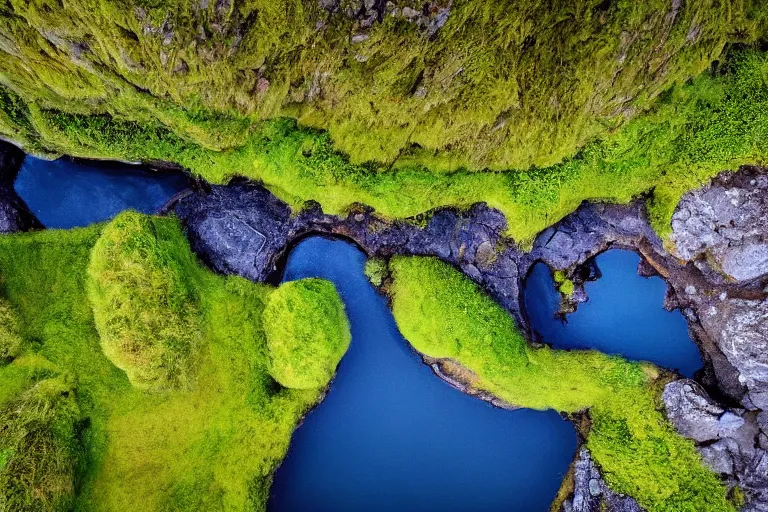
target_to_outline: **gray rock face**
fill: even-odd
[[[747,389],[747,396],[742,399],[742,403],[749,408],[768,409],[768,299],[756,300],[726,298],[722,300],[718,299],[710,303],[700,315],[701,324],[710,334],[719,348],[729,361],[739,372],[739,380]]]
[[[744,425],[744,419],[732,412],[726,411],[711,399],[701,387],[692,380],[682,379],[670,383],[665,386],[662,396],[666,409],[667,417],[681,434],[698,442],[710,441],[731,436]]]
[[[668,384],[665,388],[663,395],[667,416],[679,433],[697,442],[697,448],[705,463],[723,478],[728,486],[738,486],[745,495],[747,503],[743,511],[755,512],[768,510],[768,454],[765,443],[768,418],[764,412],[758,413],[741,410],[726,410],[714,402],[699,385],[687,379],[682,379]]]
[[[572,497],[563,503],[562,512],[639,512],[643,510],[633,498],[613,492],[604,481],[587,448],[581,447],[574,462],[574,491]]]
[[[673,238],[679,256],[689,261],[708,254],[724,273],[739,281],[747,281],[768,274],[768,176],[754,169],[746,169],[736,173],[727,173],[722,175],[710,185],[685,194],[678,206],[672,220]]]

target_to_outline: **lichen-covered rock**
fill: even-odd
[[[706,255],[712,258],[721,271],[740,282],[755,279],[768,273],[768,184],[768,175],[755,168],[749,168],[737,173],[725,173],[708,186],[691,191],[684,195],[677,208],[672,220],[673,233],[671,238],[675,243],[678,255],[686,260],[692,260]]]
[[[573,466],[574,491],[571,497],[563,502],[561,512],[639,512],[643,510],[633,498],[613,492],[607,485],[603,479],[598,468],[593,461],[587,448],[582,447],[579,451]]]
[[[688,379],[682,379],[667,384],[662,395],[668,418],[682,435],[699,442],[704,442],[727,437],[732,434],[744,424],[744,419],[730,411],[726,411],[711,399],[701,387],[693,381]]]
[[[721,301],[719,297],[708,305],[699,316],[701,324],[710,335],[727,359],[739,373],[739,380],[747,389],[747,396],[742,400],[745,406],[752,408],[768,409],[768,299],[754,300],[726,297]]]

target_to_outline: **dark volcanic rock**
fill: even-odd
[[[572,496],[562,504],[562,512],[639,512],[643,510],[633,498],[613,492],[604,481],[587,448],[583,447],[579,450],[573,466],[574,490]]]
[[[6,142],[0,141],[0,233],[10,233],[42,228],[42,225],[15,191],[13,185],[25,155],[19,148]]]
[[[671,239],[675,242],[677,254],[685,260],[692,260],[708,254],[723,273],[739,281],[747,281],[768,274],[768,175],[756,168],[745,168],[737,173],[723,173],[710,185],[686,193],[678,205],[672,220],[673,233]]]
[[[291,212],[288,206],[262,187],[244,184],[228,186],[213,186],[208,193],[200,191],[181,199],[174,207],[174,211],[186,228],[192,249],[209,265],[218,272],[238,275],[261,282],[274,270],[275,256],[286,248],[291,230]]]
[[[253,184],[236,184],[229,186],[214,186],[208,191],[200,190],[181,199],[173,209],[186,227],[192,248],[201,258],[217,271],[262,281],[272,274],[291,243],[310,233],[338,235],[353,239],[367,254],[386,257],[399,254],[434,256],[458,267],[484,288],[521,321],[519,303],[519,262],[523,255],[511,244],[503,245],[503,234],[506,228],[504,215],[479,203],[463,213],[448,209],[434,211],[426,222],[407,221],[385,222],[367,209],[354,210],[346,217],[326,215],[315,205],[310,205],[297,215],[292,215],[290,208],[261,186]]]

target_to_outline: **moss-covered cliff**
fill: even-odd
[[[328,129],[339,148],[356,161],[391,162],[403,152],[438,169],[462,164],[476,168],[522,168],[554,164],[596,135],[604,133],[647,107],[663,89],[700,73],[720,54],[726,42],[750,42],[762,33],[765,11],[756,0],[645,1],[580,0],[575,2],[443,0],[430,2],[367,0],[65,0],[3,0],[0,4],[0,82],[36,108],[91,115],[110,115],[122,120],[157,121],[177,135],[212,150],[238,147],[247,140],[251,121],[289,115],[310,126]],[[23,138],[22,130],[6,117],[0,120],[0,132],[13,139]]]

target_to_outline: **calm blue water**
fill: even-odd
[[[372,288],[363,274],[365,255],[347,242],[314,237],[301,242],[289,255],[284,281],[319,276],[334,282],[345,302],[354,337],[327,397],[295,432],[287,458],[276,474],[269,506],[271,512],[418,511],[547,511],[577,447],[574,428],[554,412],[504,411],[461,393],[440,380],[412,353],[399,333],[385,301]]]
[[[610,250],[597,256],[596,262],[602,274],[601,278],[585,285],[589,301],[580,305],[575,313],[567,315],[567,324],[553,317],[559,308],[559,294],[555,289],[549,269],[542,262],[536,265],[527,281],[524,293],[526,310],[531,325],[544,341],[558,348],[577,349],[592,348],[603,352],[622,355],[630,359],[651,361],[661,366],[677,370],[689,377],[703,365],[698,348],[689,336],[686,321],[679,311],[667,312],[662,307],[667,284],[659,277],[643,278],[636,273],[640,258],[635,252],[623,250]]]
[[[155,173],[138,166],[116,163],[90,164],[62,159],[48,161],[26,156],[14,186],[16,191],[42,223],[49,228],[69,229],[107,220],[124,210],[132,209],[145,213],[154,213],[177,193],[188,187],[187,178],[180,173]]]

